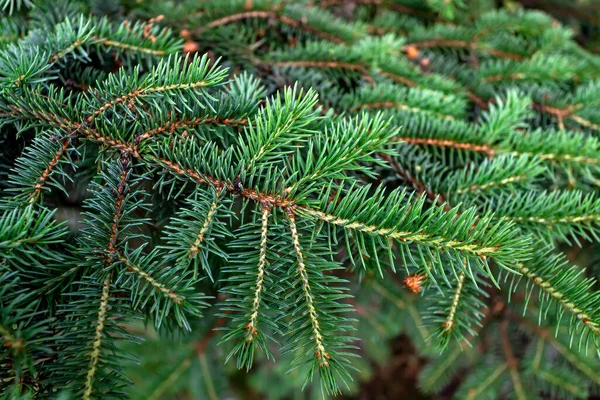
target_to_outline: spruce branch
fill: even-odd
[[[82,398],[85,400],[90,400],[93,389],[94,376],[96,372],[100,350],[102,343],[103,330],[107,315],[107,309],[109,305],[109,293],[111,280],[108,276],[104,282],[102,289],[102,293],[99,304],[98,316],[96,324],[93,345],[86,377],[84,392]]]
[[[230,247],[237,250],[238,254],[232,261],[231,266],[224,268],[231,286],[223,290],[227,294],[227,298],[221,310],[229,313],[222,316],[231,319],[232,324],[224,335],[222,341],[235,341],[235,345],[228,356],[237,355],[237,366],[249,370],[253,364],[255,355],[255,348],[263,351],[268,359],[273,358],[267,340],[273,340],[270,336],[270,332],[278,333],[280,329],[277,317],[281,312],[277,311],[279,301],[275,292],[276,282],[279,277],[278,270],[279,264],[275,253],[280,249],[273,240],[273,229],[279,234],[283,233],[277,228],[273,227],[272,213],[274,210],[267,205],[262,205],[260,212],[260,220],[242,227],[237,232],[236,239]],[[260,231],[260,238],[257,246],[255,235]]]
[[[413,186],[419,196],[420,195],[424,194],[430,201],[438,206],[443,207],[444,211],[449,212],[452,208],[449,203],[446,202],[444,196],[441,194],[434,192],[433,189],[426,185],[415,177],[394,158],[386,154],[381,153],[377,155],[387,161],[398,176],[406,182]]]
[[[260,301],[263,290],[264,279],[266,264],[267,237],[268,233],[268,219],[270,212],[270,207],[263,207],[262,214],[261,238],[258,265],[258,270],[254,295],[252,304],[250,320],[247,326],[248,335],[246,339],[248,341],[252,341],[253,336],[257,335],[257,323],[260,305]]]
[[[525,392],[523,383],[518,369],[519,365],[514,353],[508,333],[508,327],[509,321],[507,317],[500,325],[500,333],[505,356],[506,362],[515,392],[516,397],[520,400],[526,400],[529,396]]]
[[[322,195],[321,210],[297,207],[297,211],[311,217],[371,238],[369,243],[379,237],[387,240],[378,240],[378,245],[389,250],[389,239],[397,240],[403,261],[408,260],[417,265],[427,265],[431,263],[439,267],[440,263],[439,255],[432,254],[427,248],[435,247],[450,257],[452,267],[459,264],[458,269],[463,270],[472,278],[471,263],[484,271],[488,271],[486,260],[489,256],[502,266],[510,270],[511,262],[526,255],[514,251],[513,243],[520,242],[522,246],[528,247],[529,238],[517,238],[508,225],[490,225],[491,215],[478,216],[472,208],[457,215],[459,211],[455,208],[446,213],[443,206],[433,207],[423,212],[425,195],[415,199],[409,198],[405,190],[395,190],[384,196],[384,192],[380,187],[371,194],[369,186],[359,188],[349,187],[342,199],[338,191],[331,202],[329,198],[331,188]],[[408,243],[423,247],[419,257],[420,261],[415,260],[408,250]],[[468,256],[464,267],[460,258],[461,253]],[[371,215],[367,220],[362,220],[361,215]],[[451,238],[446,235],[449,230],[453,232]],[[365,247],[361,250],[368,254]]]
[[[319,322],[319,317],[314,304],[313,297],[304,259],[295,222],[295,215],[291,209],[285,209],[289,219],[289,227],[293,245],[297,260],[297,272],[299,276],[302,289],[306,303],[307,311],[312,331],[316,351],[315,355],[321,368],[329,367],[329,360],[331,356],[326,349]]]
[[[210,187],[207,191],[200,189],[196,191],[193,196],[187,199],[184,207],[173,217],[165,228],[165,244],[158,247],[166,252],[163,256],[165,264],[171,265],[171,268],[186,270],[193,264],[193,278],[198,278],[200,268],[209,278],[213,279],[209,256],[214,255],[224,258],[228,258],[226,254],[216,242],[217,239],[229,238],[231,234],[223,221],[234,217],[229,209],[230,203],[224,196],[224,192],[218,192]]]
[[[203,93],[202,89],[218,86],[222,84],[225,77],[226,71],[216,65],[211,66],[207,55],[200,57],[195,57],[189,63],[187,57],[171,56],[157,64],[150,74],[146,74],[143,78],[139,78],[139,71],[134,71],[133,79],[122,73],[110,76],[108,80],[93,90],[85,93],[87,100],[94,111],[87,117],[86,122],[91,125],[93,120],[111,108],[124,104],[131,105],[155,94],[161,94],[165,97],[176,96],[186,92],[193,93],[197,92],[197,99],[212,98],[207,93]]]
[[[553,254],[552,250],[546,246],[540,245],[536,250],[533,260],[526,263],[517,263],[516,269],[526,280],[527,304],[535,286],[538,287],[545,304],[540,310],[540,321],[553,301],[561,305],[558,313],[560,321],[565,310],[571,312],[571,317],[569,321],[571,338],[576,338],[575,333],[582,329],[584,333],[579,336],[580,343],[586,343],[590,340],[597,345],[600,335],[600,322],[598,316],[598,304],[600,300],[600,293],[593,290],[594,280],[582,276],[583,270],[578,270],[567,266],[568,262],[561,255]],[[521,279],[516,275],[511,282],[511,291],[515,290]]]
[[[597,211],[600,206],[599,200],[593,195],[585,195],[580,192],[556,191],[548,193],[535,191],[530,191],[511,195],[511,199],[501,196],[500,201],[501,205],[497,205],[493,208],[501,213],[503,221],[512,221],[526,229],[530,229],[536,232],[540,237],[555,238],[567,241],[572,237],[575,241],[579,237],[588,238],[592,240],[596,239],[597,225],[600,220],[599,214]],[[540,229],[541,225],[545,228]]]
[[[600,376],[594,368],[594,363],[582,356],[575,354],[572,350],[569,335],[562,335],[558,336],[552,329],[542,327],[521,316],[510,314],[511,317],[516,321],[522,323],[525,328],[549,344],[554,349],[563,356],[565,360],[577,370],[584,374],[585,378],[597,385],[600,384]]]
[[[453,298],[451,304],[447,319],[446,320],[443,325],[444,331],[450,331],[454,328],[455,324],[454,320],[456,315],[457,309],[459,303],[463,288],[465,279],[465,272],[459,273]]]
[[[246,11],[220,18],[209,23],[203,30],[210,28],[214,28],[244,19],[260,19],[275,20],[295,28],[302,28],[317,36],[335,43],[340,43],[344,40],[326,32],[315,28],[307,24],[284,15],[281,15],[273,11]]]
[[[410,8],[396,0],[366,0],[349,9],[266,0],[222,2],[179,2],[173,7],[155,2],[125,6],[104,19],[82,14],[85,4],[43,4],[0,20],[0,119],[4,134],[0,139],[0,175],[5,176],[0,204],[0,341],[0,380],[10,384],[1,397],[49,397],[64,389],[66,397],[125,398],[131,391],[124,369],[135,383],[159,357],[129,371],[128,342],[140,333],[137,317],[151,322],[167,350],[163,333],[177,335],[179,350],[152,396],[176,395],[186,377],[202,373],[209,398],[223,394],[217,381],[230,372],[211,369],[213,328],[222,328],[229,358],[253,374],[270,370],[254,360],[258,353],[289,361],[292,372],[279,387],[285,392],[316,379],[324,396],[354,389],[356,349],[354,334],[383,336],[377,341],[367,338],[361,352],[400,332],[407,334],[433,365],[423,374],[438,394],[458,370],[466,372],[454,394],[461,398],[522,396],[546,392],[585,395],[596,382],[595,362],[583,353],[599,347],[598,295],[593,282],[554,251],[561,241],[597,240],[597,200],[600,148],[592,133],[597,130],[598,59],[575,44],[572,32],[542,13],[527,11],[484,12],[449,23],[462,3],[433,0]],[[508,301],[527,306],[526,320],[539,305],[540,330],[515,331],[505,320],[482,331],[490,316],[513,318],[503,294],[513,293],[522,279],[527,285]],[[373,283],[373,274],[404,267],[410,288],[422,295],[404,293],[399,279]],[[197,336],[202,308],[220,309],[209,334]],[[83,204],[83,229],[57,221]],[[343,267],[357,267],[368,285],[348,285]],[[177,56],[182,43],[164,23],[180,27],[186,53],[207,52],[206,56]],[[449,348],[446,359],[435,359],[431,339]],[[484,345],[462,352],[479,333],[486,335]],[[219,304],[211,304],[201,292],[221,293]],[[360,325],[348,317],[358,310]],[[270,398],[272,387],[258,389]]]

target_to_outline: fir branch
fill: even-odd
[[[117,41],[106,39],[98,38],[97,40],[101,43],[109,47],[116,47],[125,50],[143,53],[149,54],[155,56],[163,56],[167,53],[163,50],[156,50],[134,45],[123,43]]]
[[[252,189],[244,188],[240,191],[235,182],[228,182],[224,180],[220,180],[214,177],[199,173],[190,168],[185,168],[174,162],[165,159],[157,158],[152,158],[161,166],[165,168],[170,172],[174,174],[199,183],[213,186],[218,190],[225,189],[231,193],[254,201],[258,203],[268,204],[273,207],[280,207],[282,208],[294,206],[294,200],[286,198],[280,195],[265,193]]]
[[[159,282],[154,278],[147,272],[143,270],[139,265],[134,264],[127,258],[123,256],[119,256],[118,260],[122,262],[128,269],[130,271],[132,271],[156,290],[160,292],[167,298],[175,304],[180,305],[186,298],[180,295],[164,284]]]
[[[61,145],[52,159],[51,159],[46,168],[42,173],[38,181],[34,187],[34,191],[31,196],[31,202],[35,202],[39,195],[41,191],[43,186],[52,172],[54,168],[59,161],[62,156],[66,151],[68,146],[70,145],[71,139],[70,137],[67,137],[61,141]]]
[[[472,388],[468,390],[466,399],[471,400],[475,400],[479,396],[485,392],[494,382],[497,382],[499,377],[505,372],[508,367],[507,363],[500,363],[497,367],[490,371],[486,371],[487,373],[487,377],[479,382],[479,384]]]
[[[215,117],[205,116],[207,117],[199,117],[192,119],[185,119],[169,121],[160,126],[161,127],[154,128],[143,133],[136,137],[136,141],[137,145],[146,140],[159,135],[164,132],[168,132],[173,133],[176,129],[183,128],[192,128],[201,124],[208,124],[223,125],[235,127],[241,127],[248,124],[248,118],[242,118],[238,119],[234,118],[221,118],[217,116]]]
[[[506,317],[500,324],[500,334],[506,360],[506,364],[508,368],[516,395],[519,400],[524,400],[528,397],[524,391],[524,386],[519,374],[518,367],[519,363],[512,348],[511,341],[508,335],[508,327],[509,321]]]
[[[329,367],[329,360],[331,356],[325,347],[324,340],[319,322],[319,317],[315,307],[309,279],[301,248],[295,220],[295,214],[289,207],[286,211],[288,216],[289,226],[293,245],[297,260],[297,272],[299,276],[306,303],[308,316],[310,320],[316,351],[315,355],[321,368],[325,368]]]
[[[533,191],[529,191],[511,195],[510,199],[504,196],[500,200],[501,205],[497,205],[493,208],[501,213],[503,221],[512,221],[525,228],[533,230],[543,237],[553,237],[563,240],[567,240],[571,237],[577,240],[577,236],[595,238],[599,229],[600,219],[600,200],[591,195],[584,196],[582,192],[576,191],[556,191],[548,193]],[[491,198],[485,202],[485,207],[489,209]]]
[[[421,109],[397,102],[376,102],[374,103],[368,103],[362,104],[355,106],[355,109],[359,109],[363,108],[368,109],[380,109],[391,108],[413,112],[428,112],[425,110]],[[438,117],[444,119],[454,119],[454,116],[450,115],[441,114],[437,114]]]
[[[435,192],[421,181],[417,179],[394,158],[386,154],[381,153],[377,155],[387,161],[395,172],[406,182],[412,185],[416,190],[418,195],[425,194],[430,201],[438,206],[443,207],[444,211],[448,212],[452,208],[448,202],[446,202],[444,196]]]
[[[489,157],[493,157],[496,153],[496,149],[491,146],[472,143],[461,142],[450,140],[427,138],[403,137],[399,137],[394,140],[400,142],[404,142],[411,145],[433,146],[440,147],[448,147],[461,150],[465,150],[483,154]]]
[[[585,375],[587,379],[593,381],[595,385],[600,385],[600,375],[594,367],[585,362],[577,355],[573,352],[570,344],[566,344],[561,340],[558,339],[551,329],[544,328],[524,317],[518,315],[510,314],[511,317],[515,319],[516,322],[520,322],[526,327],[528,331],[537,335],[542,339],[546,341],[574,367]]]
[[[504,186],[512,184],[516,182],[522,182],[530,178],[526,175],[514,175],[502,179],[498,181],[490,182],[480,185],[474,184],[468,187],[456,190],[459,195],[468,191],[484,191],[490,188],[495,187]]]
[[[366,223],[355,217],[346,218],[336,214],[348,215],[350,209],[355,206],[354,202],[365,192],[364,188],[356,190],[351,197],[347,194],[346,200],[337,206],[333,203],[329,203],[328,208],[333,212],[331,213],[310,208],[296,207],[297,211],[334,225],[347,229],[365,233],[371,235],[382,236],[404,242],[419,244],[445,249],[452,249],[474,255],[484,261],[488,256],[492,257],[504,253],[501,246],[488,244],[474,240],[477,224],[486,225],[490,217],[484,217],[477,222],[473,221],[469,225],[471,235],[469,240],[451,239],[435,233],[427,233],[428,227],[418,227],[414,226],[413,230],[406,230],[388,225],[389,215],[393,214],[399,217],[397,223],[399,227],[403,226],[403,222],[407,217],[398,209],[399,199],[405,197],[405,191],[395,191],[389,194],[385,202],[380,196],[381,192],[377,193],[374,197],[369,200],[369,207],[377,203],[379,207],[395,204],[392,210],[386,210],[387,219],[382,217],[383,225],[377,225]],[[444,214],[443,206],[431,212],[441,218]],[[462,216],[461,224],[475,216],[465,212]],[[415,207],[420,208],[425,200],[422,195],[416,202]],[[446,218],[454,218],[455,208],[454,212],[445,214]],[[414,210],[414,207],[408,208],[405,211]]]
[[[209,254],[226,259],[227,255],[216,243],[216,239],[222,239],[232,236],[221,219],[234,217],[228,208],[229,201],[223,197],[223,193],[210,188],[208,191],[196,190],[192,197],[188,198],[184,207],[171,219],[170,224],[166,226],[165,233],[166,244],[158,247],[167,251],[163,256],[164,264],[171,265],[170,269],[186,271],[193,262],[193,279],[198,278],[198,263],[212,281],[212,269]]]
[[[259,310],[263,289],[264,277],[266,265],[267,242],[268,226],[268,220],[270,212],[270,207],[263,207],[261,212],[262,216],[262,220],[261,235],[258,270],[256,281],[255,289],[252,302],[250,320],[247,326],[247,334],[246,341],[252,341],[258,330],[257,325],[259,314]]]
[[[271,21],[274,20],[295,28],[300,28],[326,40],[336,43],[343,43],[344,40],[329,33],[318,29],[307,24],[287,16],[274,11],[246,11],[220,18],[209,23],[197,33],[201,33],[208,28],[214,28],[244,19],[266,19]]]
[[[108,95],[116,90],[105,84],[89,92],[88,102],[99,104],[86,119],[86,124],[91,124],[93,120],[108,110],[120,105],[131,103],[137,99],[156,94],[166,95],[167,93],[175,95],[180,92],[200,90],[221,85],[225,76],[226,71],[216,65],[210,66],[208,56],[196,57],[188,63],[188,58],[170,57],[160,62],[151,72],[138,82],[126,93],[114,97]],[[121,76],[116,76],[108,82],[114,84],[120,90],[125,80],[122,72]],[[111,97],[105,103],[98,103],[101,99]]]
[[[319,61],[301,60],[293,61],[268,62],[267,65],[278,67],[314,68],[336,69],[340,69],[359,72],[367,81],[374,82],[373,78],[367,67],[361,64],[355,63],[331,61]],[[397,77],[400,79],[403,77]],[[405,81],[400,82],[404,83]]]
[[[190,247],[188,251],[188,258],[193,257],[199,252],[199,247],[203,242],[205,238],[205,234],[206,234],[212,222],[216,212],[218,204],[216,199],[212,203],[208,213],[206,217],[205,221],[197,235],[195,240]]]
[[[102,294],[100,300],[97,319],[95,328],[95,332],[89,364],[87,371],[84,390],[82,398],[85,400],[90,400],[93,389],[93,383],[96,372],[97,366],[102,344],[102,337],[105,333],[104,332],[105,323],[107,316],[107,309],[109,306],[109,294],[111,283],[111,278],[107,277],[104,281],[102,289]]]
[[[586,341],[590,339],[597,344],[600,339],[600,319],[598,315],[600,300],[600,293],[592,290],[594,283],[592,279],[582,277],[583,270],[578,270],[568,267],[566,260],[559,255],[553,254],[551,249],[540,245],[536,250],[534,258],[528,263],[517,263],[514,268],[527,279],[527,300],[531,295],[534,287],[538,287],[541,293],[549,300],[554,301],[561,305],[560,314],[562,317],[562,310],[566,310],[572,313],[570,334],[574,336],[576,329],[582,329],[592,335],[581,335],[580,340]],[[518,278],[513,277],[511,284],[511,291],[515,290],[519,282]],[[551,301],[547,301],[546,308],[550,305]],[[540,315],[544,312],[542,308]]]
[[[444,331],[448,332],[454,329],[455,325],[455,318],[458,306],[461,299],[462,292],[466,274],[462,271],[458,274],[458,278],[454,293],[448,314],[443,326]]]
[[[405,46],[413,46],[417,49],[422,48],[430,48],[441,47],[465,49],[473,51],[478,51],[498,57],[514,60],[523,60],[524,58],[522,55],[515,53],[508,52],[490,47],[483,43],[477,41],[455,40],[450,39],[436,38],[436,39],[417,41],[409,41]]]

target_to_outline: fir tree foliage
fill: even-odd
[[[6,177],[0,196],[0,395],[9,398],[163,398],[184,391],[209,399],[234,390],[223,381],[232,365],[251,374],[284,375],[282,387],[255,386],[265,395],[285,397],[304,387],[306,396],[325,397],[354,391],[367,365],[359,356],[384,359],[373,337],[389,339],[403,331],[429,360],[418,379],[424,392],[435,394],[454,384],[457,398],[531,398],[545,394],[583,399],[600,386],[600,296],[596,282],[563,251],[598,241],[600,151],[597,107],[599,58],[577,45],[570,30],[539,11],[493,9],[481,1],[354,1],[352,8],[337,0],[289,2],[275,0],[100,2],[1,1],[0,80],[0,177]],[[157,360],[140,352],[140,335],[164,349],[176,367],[161,371],[159,384],[138,381]],[[203,377],[197,387],[184,387],[186,377]],[[209,365],[208,356],[229,363]],[[64,215],[75,211],[75,223]]]

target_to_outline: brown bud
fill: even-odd
[[[194,53],[198,51],[199,50],[199,46],[196,42],[192,41],[186,41],[184,44],[183,48],[183,52],[186,53]]]
[[[184,29],[179,32],[180,36],[185,39],[189,39],[191,37],[191,33],[188,29]]]
[[[416,274],[411,274],[409,275],[404,279],[404,283],[406,287],[414,293],[419,293],[422,289],[422,284],[426,278],[426,276],[420,273],[414,273]]]
[[[418,57],[420,52],[419,51],[414,45],[409,45],[407,46],[406,47],[406,53],[409,60],[412,60]]]

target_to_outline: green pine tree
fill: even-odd
[[[403,333],[425,361],[417,380],[422,395],[436,396],[443,391],[459,399],[586,398],[600,389],[600,269],[596,253],[600,248],[600,57],[594,53],[593,33],[587,50],[575,41],[575,31],[542,11],[527,10],[512,2],[500,9],[490,0],[142,0],[0,0],[0,398],[13,399],[213,399],[256,397],[305,399],[354,394],[390,357],[390,342]]]

